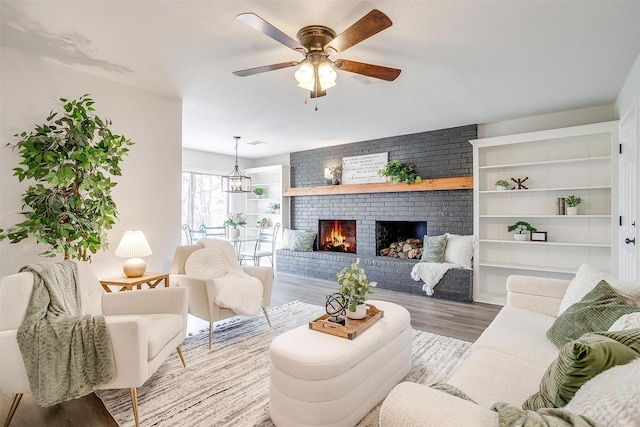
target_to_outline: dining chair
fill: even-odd
[[[256,267],[260,264],[260,259],[264,257],[268,258],[273,268],[274,264],[274,260],[275,248],[277,237],[280,227],[280,223],[276,223],[273,228],[271,228],[260,226],[258,230],[258,234],[253,249],[239,252],[239,261],[242,265],[243,260],[253,260]]]

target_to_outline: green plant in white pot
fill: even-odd
[[[582,203],[582,198],[572,195],[566,198],[565,199],[565,204],[567,208],[567,215],[577,215],[578,213],[578,205]]]
[[[537,231],[537,229],[533,227],[528,223],[523,221],[519,221],[514,224],[507,227],[508,231],[511,232],[517,231],[513,235],[514,239],[520,241],[525,241],[528,237],[528,233]]]
[[[252,192],[255,194],[256,198],[262,198],[265,192],[265,189],[261,187],[256,187],[254,188],[253,188]]]
[[[13,171],[20,181],[27,180],[33,181],[22,196],[22,209],[23,221],[4,230],[0,228],[0,240],[7,238],[12,243],[17,243],[31,236],[48,247],[41,255],[52,257],[61,252],[66,259],[90,260],[91,254],[108,247],[107,232],[117,220],[117,209],[111,193],[116,184],[110,176],[121,176],[121,162],[133,143],[124,136],[115,134],[109,129],[111,121],[99,118],[94,112],[93,101],[86,93],[77,100],[60,99],[62,112],[50,112],[45,124],[35,126],[35,130],[14,135],[20,140],[13,144],[6,144],[17,150],[23,159]]]
[[[350,267],[344,267],[337,275],[339,287],[339,293],[343,295],[347,304],[346,309],[347,317],[354,319],[363,319],[366,315],[366,305],[365,303],[367,294],[373,294],[376,292],[371,288],[376,286],[377,282],[369,282],[363,268],[359,266],[360,259],[357,257],[356,262],[352,263]]]
[[[499,180],[495,182],[496,190],[498,190],[503,191],[508,189],[509,185],[509,183],[505,180]]]

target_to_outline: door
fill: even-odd
[[[640,228],[638,210],[638,174],[637,165],[639,129],[640,118],[638,108],[638,98],[621,119],[619,132],[620,140],[619,171],[619,240],[619,262],[618,271],[620,279],[636,282],[640,281],[640,265],[638,245],[638,228]]]

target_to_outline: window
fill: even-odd
[[[212,226],[222,226],[226,218],[228,202],[226,194],[222,192],[221,181],[221,176],[208,174],[189,172],[183,171],[182,176],[182,225],[186,224],[194,231],[199,229],[201,225]],[[182,238],[184,243],[186,243],[186,236],[183,232]]]

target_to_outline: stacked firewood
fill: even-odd
[[[423,242],[421,239],[412,238],[402,241],[392,243],[388,248],[380,249],[380,255],[397,258],[412,259],[419,259],[423,252],[422,246]]]

